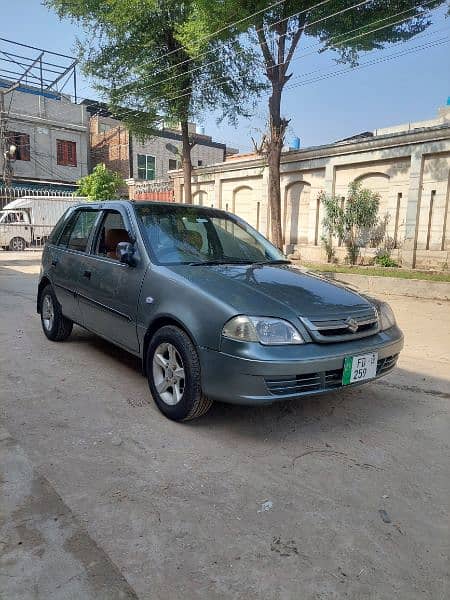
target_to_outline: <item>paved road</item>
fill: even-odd
[[[6,431],[0,433],[0,468],[4,476],[0,510],[0,597],[8,600],[118,598],[165,599],[302,600],[368,599],[443,600],[450,597],[449,570],[450,463],[449,457],[450,304],[395,297],[390,298],[408,340],[397,371],[381,382],[312,400],[284,403],[260,410],[216,404],[208,416],[190,424],[178,425],[163,418],[153,405],[136,360],[79,328],[62,344],[51,343],[42,335],[34,307],[38,260],[33,254],[0,254],[0,418]]]

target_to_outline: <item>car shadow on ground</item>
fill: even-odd
[[[397,366],[393,372],[383,378],[361,386],[353,386],[334,392],[329,392],[313,396],[275,402],[271,405],[259,406],[245,406],[215,402],[208,414],[199,419],[184,423],[182,427],[188,427],[200,430],[223,431],[239,436],[258,438],[270,437],[271,441],[290,438],[300,432],[309,433],[337,429],[342,433],[357,425],[362,431],[376,424],[388,424],[405,414],[410,414],[412,404],[424,403],[431,399],[450,400],[450,393],[443,391],[449,383],[435,377],[425,377]],[[71,337],[65,344],[88,344],[91,348],[112,359],[111,368],[117,363],[126,368],[132,378],[135,374],[141,378],[149,404],[149,419],[164,418],[157,410],[153,403],[142,369],[140,359],[82,328],[76,327]]]
[[[183,427],[205,432],[222,430],[229,433],[263,439],[268,436],[274,440],[284,438],[295,431],[310,432],[336,427],[343,432],[356,424],[361,425],[381,422],[386,423],[411,410],[411,405],[424,404],[434,399],[450,399],[448,392],[448,382],[436,377],[424,377],[419,373],[403,369],[401,365],[386,377],[366,385],[310,397],[276,402],[269,406],[253,407],[219,403],[214,403],[209,413],[200,419],[184,423]],[[62,346],[85,345],[99,354],[99,358],[110,357],[112,371],[120,366],[124,377],[138,377],[142,387],[142,394],[137,405],[148,405],[149,419],[164,418],[154,405],[142,369],[140,359],[79,326],[75,326],[72,335]],[[22,277],[27,283],[27,291],[31,292],[29,285],[33,285],[33,294],[26,293],[22,294],[30,300],[34,299],[34,283],[37,287],[37,276],[26,273],[16,272],[12,269],[0,269],[2,275]],[[35,261],[14,259],[18,267],[29,264]],[[36,314],[35,326],[40,328],[39,318]],[[11,261],[7,266],[13,266]]]

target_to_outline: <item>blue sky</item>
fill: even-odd
[[[450,95],[450,42],[418,51],[398,58],[317,82],[300,85],[284,93],[283,114],[291,119],[287,141],[298,135],[303,147],[331,142],[358,132],[411,121],[432,118]],[[68,21],[60,22],[57,16],[42,6],[39,0],[18,0],[14,2],[2,2],[2,18],[0,22],[0,36],[47,49],[69,54],[74,51],[76,36],[82,35],[77,26]],[[203,122],[206,132],[216,139],[247,152],[251,147],[250,136],[258,137],[265,127],[267,98],[262,98],[251,119],[242,119],[236,129],[224,123],[217,126],[214,115],[205,115]],[[433,12],[433,25],[424,34],[402,45],[371,53],[361,58],[362,62],[378,59],[444,38],[450,39],[450,19],[445,19],[445,9]],[[307,37],[298,50],[296,55],[309,54],[292,64],[293,77],[313,72],[319,76],[345,67],[335,65],[332,53],[317,54],[311,53],[312,39]],[[79,96],[94,97],[88,81],[79,76]],[[302,75],[306,80],[312,76]]]

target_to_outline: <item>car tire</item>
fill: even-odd
[[[40,308],[40,312],[42,328],[47,338],[52,341],[63,341],[69,337],[72,331],[73,326],[73,322],[62,315],[61,307],[51,285],[47,285],[41,293],[39,310]]]
[[[10,240],[9,245],[9,249],[12,251],[25,251],[26,247],[26,242],[23,238],[19,237],[15,237]]]
[[[163,326],[153,336],[149,345],[146,357],[146,369],[150,390],[157,406],[166,417],[175,421],[187,421],[204,415],[211,407],[212,401],[204,395],[201,388],[200,363],[196,349],[188,335],[182,330],[175,326]]]

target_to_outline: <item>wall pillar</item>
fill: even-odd
[[[214,182],[213,203],[215,208],[219,208],[220,209],[224,208],[222,205],[222,187],[221,178],[220,174],[215,174],[214,178]]]
[[[181,189],[183,178],[178,175],[174,177],[173,182],[174,200],[176,203],[180,203],[183,201],[182,198],[182,189]]]
[[[325,167],[324,190],[327,195],[335,195],[335,165],[333,161],[330,161]]]
[[[414,268],[416,261],[417,243],[422,192],[424,157],[423,153],[418,149],[412,153],[411,157],[409,185],[405,221],[405,236],[402,246],[402,265],[409,268]]]

